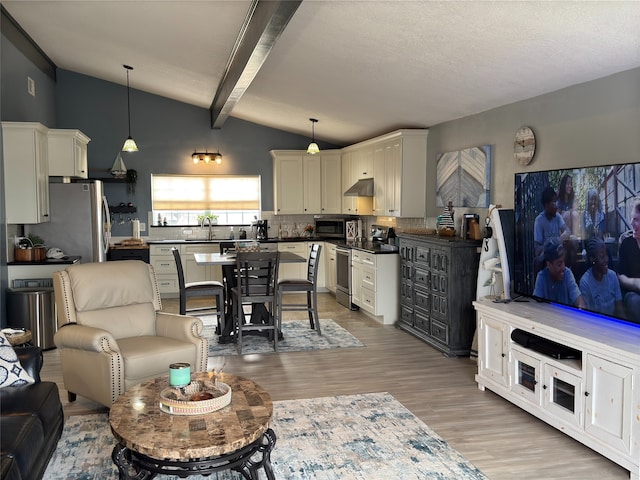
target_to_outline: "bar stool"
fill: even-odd
[[[222,283],[217,281],[205,281],[185,283],[185,279],[179,250],[176,248],[172,248],[172,252],[175,260],[178,276],[180,298],[179,299],[179,314],[184,315],[201,312],[209,312],[218,316],[218,323],[216,333],[219,334],[224,330],[224,287]],[[215,297],[216,301],[215,305],[187,308],[188,299],[199,297],[209,297],[211,296]]]
[[[307,279],[283,279],[278,282],[278,295],[277,310],[278,328],[281,329],[282,311],[307,311],[309,317],[311,329],[315,329],[320,336],[321,330],[317,307],[317,282],[316,280],[321,250],[321,245],[317,244],[312,244],[310,251],[307,268]],[[307,299],[306,303],[284,303],[282,295],[286,293],[306,293]]]

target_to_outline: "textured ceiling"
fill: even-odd
[[[316,137],[342,146],[402,127],[427,127],[640,66],[640,2],[598,1],[330,1],[304,0],[250,86],[230,116],[308,136],[311,116],[317,118]],[[251,1],[23,1],[2,1],[8,12],[60,68],[123,84],[127,83],[122,63],[132,65],[131,86],[135,88],[209,109]]]

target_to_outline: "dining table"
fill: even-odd
[[[225,287],[225,303],[224,318],[219,333],[218,343],[222,344],[231,343],[235,340],[233,320],[232,289],[237,283],[235,270],[236,262],[236,252],[228,252],[226,253],[193,253],[194,259],[197,265],[218,265],[222,267],[223,280]],[[269,313],[264,304],[252,304],[251,323],[268,323]],[[307,261],[306,257],[290,252],[279,252],[279,263],[303,263]],[[250,331],[244,334],[260,334],[260,331]],[[282,332],[278,332],[279,338],[282,338]]]

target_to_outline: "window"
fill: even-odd
[[[151,175],[151,187],[153,218],[160,217],[167,220],[167,225],[197,225],[205,214],[214,215],[218,224],[248,224],[256,217],[260,217],[261,205],[260,176],[212,175]]]

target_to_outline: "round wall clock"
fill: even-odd
[[[535,153],[536,141],[535,136],[531,128],[525,126],[517,130],[514,142],[514,158],[520,165],[525,166],[531,162]]]

